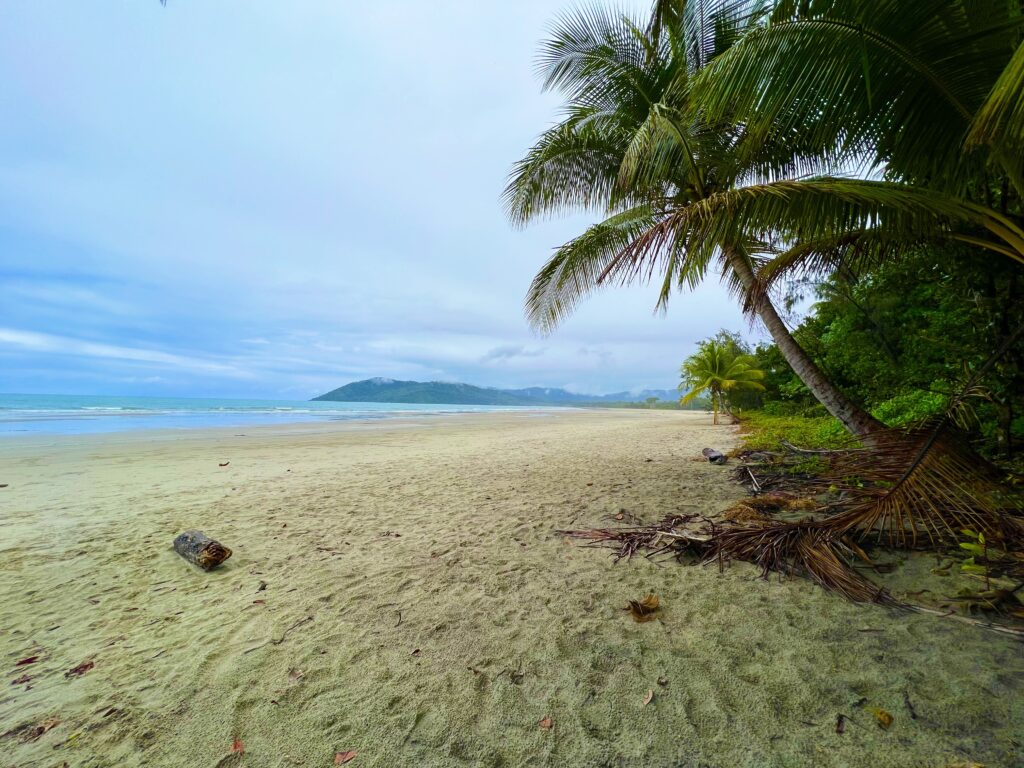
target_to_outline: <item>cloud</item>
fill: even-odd
[[[545,353],[544,348],[530,349],[523,345],[503,345],[492,348],[480,358],[480,362],[483,363],[494,361],[507,361],[515,358],[534,357],[539,357]]]
[[[99,358],[155,364],[187,370],[236,376],[247,376],[251,373],[224,364],[165,352],[120,346],[28,331],[5,328],[0,328],[0,345],[6,345],[34,352],[40,352],[52,355],[63,355],[92,358]]]
[[[458,380],[489,386],[573,386],[588,393],[671,386],[693,343],[723,327],[745,328],[742,316],[722,287],[711,284],[673,300],[666,317],[655,316],[656,285],[599,291],[542,344],[526,325],[521,302],[533,276],[554,248],[593,222],[578,214],[516,230],[505,219],[500,198],[510,167],[558,116],[558,96],[542,92],[532,62],[555,10],[548,0],[507,3],[340,3],[321,0],[299,4],[253,4],[244,15],[222,3],[10,4],[0,29],[0,106],[19,119],[0,122],[0,316],[0,389],[23,392],[131,388],[137,394],[307,397],[368,376]],[[626,0],[629,7],[646,14],[649,0]]]

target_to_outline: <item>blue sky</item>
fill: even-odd
[[[6,0],[0,11],[0,201],[0,391],[305,398],[366,376],[455,380],[494,386],[559,386],[590,393],[676,385],[679,365],[697,341],[721,328],[750,329],[718,284],[673,299],[666,317],[653,315],[654,287],[612,289],[594,298],[553,335],[541,339],[526,326],[521,303],[530,279],[552,249],[589,223],[580,215],[516,230],[504,218],[499,199],[509,167],[557,116],[558,96],[541,93],[532,60],[560,3],[399,2],[170,0],[165,8],[155,0]]]

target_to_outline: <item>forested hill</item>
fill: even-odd
[[[320,401],[411,403],[493,405],[562,405],[621,402],[641,402],[652,397],[673,402],[679,398],[676,390],[645,390],[638,393],[622,392],[598,396],[573,393],[563,389],[537,387],[513,390],[486,388],[460,383],[403,381],[381,378],[374,378],[348,384],[312,399]]]

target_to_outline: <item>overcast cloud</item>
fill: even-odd
[[[505,220],[499,198],[510,166],[557,116],[557,96],[541,93],[532,62],[548,23],[564,4],[553,2],[415,2],[170,0],[166,8],[154,0],[6,0],[0,8],[0,251],[0,391],[305,398],[366,376],[454,380],[493,386],[562,386],[589,393],[676,385],[679,365],[696,341],[723,327],[748,331],[734,303],[717,284],[674,298],[665,317],[652,314],[656,288],[614,289],[596,297],[552,336],[539,338],[527,326],[520,307],[531,277],[553,248],[589,223],[580,216],[515,230]]]

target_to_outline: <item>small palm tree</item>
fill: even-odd
[[[717,425],[719,408],[729,412],[726,394],[730,391],[741,389],[764,391],[764,387],[760,382],[764,377],[764,372],[756,368],[754,358],[744,355],[738,355],[727,345],[713,339],[701,343],[697,353],[687,358],[681,369],[683,381],[679,386],[679,390],[690,389],[680,400],[681,405],[686,405],[705,392],[709,395],[714,413],[713,423]]]

